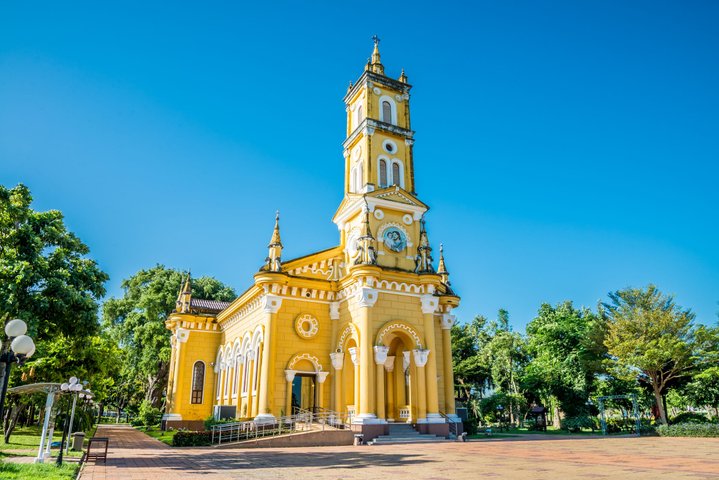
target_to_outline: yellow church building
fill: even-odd
[[[248,289],[231,304],[192,298],[189,275],[180,292],[176,308],[165,324],[172,332],[172,351],[164,426],[199,428],[203,420],[213,414],[270,423],[298,408],[331,411],[363,432],[366,440],[387,432],[390,422],[412,423],[420,432],[447,435],[450,421],[456,421],[450,331],[455,318],[451,313],[461,300],[451,289],[441,247],[436,269],[424,218],[428,208],[415,194],[413,146],[415,137],[410,124],[410,86],[403,70],[398,80],[385,75],[376,38],[373,52],[360,78],[350,86],[344,98],[347,115],[347,136],[343,144],[345,166],[344,197],[332,220],[339,229],[339,246],[291,260],[282,259],[279,213],[275,220],[267,258]]]

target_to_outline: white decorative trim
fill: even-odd
[[[367,287],[361,287],[358,291],[356,295],[359,306],[365,308],[370,308],[374,306],[378,298],[378,293],[375,289]]]
[[[286,381],[291,383],[294,379],[297,372],[298,371],[286,369],[284,372],[285,372]]]
[[[393,372],[395,363],[394,364],[396,356],[387,356],[384,364],[385,370],[389,373]]]
[[[355,366],[359,365],[359,361],[360,361],[358,348],[354,347],[353,347],[348,348],[348,349],[352,362]]]
[[[164,421],[182,421],[182,416],[181,414],[173,413],[165,413],[164,415],[163,413],[161,420]]]
[[[353,337],[357,341],[359,341],[358,333],[355,324],[349,323],[342,332],[342,333],[338,341],[337,350],[339,352],[343,352],[345,342],[348,337]]]
[[[384,365],[387,359],[389,348],[388,346],[381,345],[373,347],[374,351],[374,360],[377,365]]]
[[[406,372],[410,365],[410,358],[411,352],[409,351],[403,351],[403,372]]]
[[[402,219],[405,224],[409,226],[410,225],[413,223],[413,218],[411,215],[407,214],[405,214]]]
[[[429,349],[415,349],[413,351],[415,363],[417,367],[423,367],[426,365],[430,351]]]
[[[383,211],[380,209],[375,209],[374,214],[373,212],[374,217],[378,220],[382,220],[384,217],[385,216]]]
[[[306,339],[310,339],[316,336],[319,331],[319,323],[317,319],[313,316],[309,314],[301,314],[296,317],[295,323],[295,331],[301,338]]]
[[[446,313],[442,315],[440,325],[442,330],[449,330],[454,324],[456,320],[455,316],[448,313]]]
[[[378,87],[374,87],[373,90],[374,94],[379,95],[382,93],[380,89]]]
[[[320,363],[318,358],[308,353],[304,353],[300,355],[295,355],[290,361],[288,365],[288,369],[292,370],[299,361],[303,360],[307,360],[315,366],[315,371],[319,372],[323,371],[323,367]]]
[[[396,222],[387,222],[380,225],[377,233],[378,243],[384,247],[382,248],[386,248],[384,243],[383,236],[384,232],[388,229],[393,227],[398,229],[403,232],[406,240],[406,247],[408,248],[413,247],[413,243],[411,242],[411,238],[409,234],[404,226]]]
[[[397,114],[397,108],[396,103],[394,99],[387,95],[381,95],[378,100],[378,110],[379,114],[378,117],[380,121],[394,125],[397,125],[398,121]],[[391,118],[389,119],[384,118],[384,111],[382,105],[384,101],[388,101],[390,108],[390,114]]]
[[[410,336],[414,340],[417,347],[421,349],[421,340],[418,333],[414,329],[408,325],[404,323],[398,321],[394,321],[387,324],[381,329],[377,337],[377,344],[383,344],[383,338],[389,333],[394,330],[398,330],[402,331]]]
[[[438,297],[431,294],[426,294],[421,297],[420,296],[422,313],[425,314],[429,314],[433,313],[437,310],[438,306]]]
[[[282,297],[275,295],[270,294],[266,294],[263,298],[262,305],[263,311],[266,313],[274,314],[278,312],[281,306],[282,302]]]
[[[383,141],[382,145],[384,150],[389,153],[395,155],[397,154],[398,148],[395,142],[389,139],[387,139]],[[391,145],[392,148],[390,149],[387,148],[387,145]]]
[[[329,372],[318,372],[316,375],[317,380],[320,384],[324,383],[326,379],[329,374]]]
[[[176,337],[179,343],[186,343],[189,338],[190,330],[182,328],[177,328],[176,331]]]
[[[329,305],[329,315],[331,320],[339,320],[340,316],[339,308],[340,306],[340,302],[334,301],[336,302],[330,302]]]
[[[330,353],[331,362],[334,369],[336,370],[340,370],[343,368],[344,358],[344,353],[342,352],[332,352],[334,353]]]

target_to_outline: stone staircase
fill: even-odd
[[[401,423],[391,423],[389,426],[389,435],[380,435],[368,443],[372,445],[406,443],[417,443],[440,442],[450,441],[445,438],[446,437],[428,434],[421,434],[413,428],[411,424]]]

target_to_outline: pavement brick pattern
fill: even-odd
[[[673,438],[644,437],[640,438],[565,438],[501,439],[455,443],[345,447],[245,449],[227,448],[172,448],[129,427],[123,426],[101,426],[96,435],[111,437],[107,464],[86,464],[79,480],[207,479],[352,479],[472,479],[483,478],[520,479],[623,478],[640,479],[719,479],[719,439]]]

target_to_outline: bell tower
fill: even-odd
[[[389,77],[383,65],[379,48],[380,39],[374,36],[374,48],[358,80],[350,84],[344,99],[347,115],[347,135],[343,145],[345,165],[344,198],[333,220],[341,231],[341,244],[344,248],[346,265],[366,264],[370,259],[367,255],[367,247],[359,244],[371,238],[377,245],[370,264],[413,272],[428,272],[432,261],[428,244],[424,255],[418,260],[423,228],[419,223],[428,207],[416,197],[413,155],[414,133],[411,129],[410,114],[410,85],[403,69],[397,79]]]
[[[379,39],[374,35],[374,49],[362,75],[355,83],[351,83],[344,98],[347,114],[347,137],[343,144],[345,160],[345,193],[360,194],[396,185],[409,192],[414,193],[414,178],[412,160],[413,132],[410,125],[409,93],[411,88],[403,69],[397,80],[386,76],[379,49]]]

